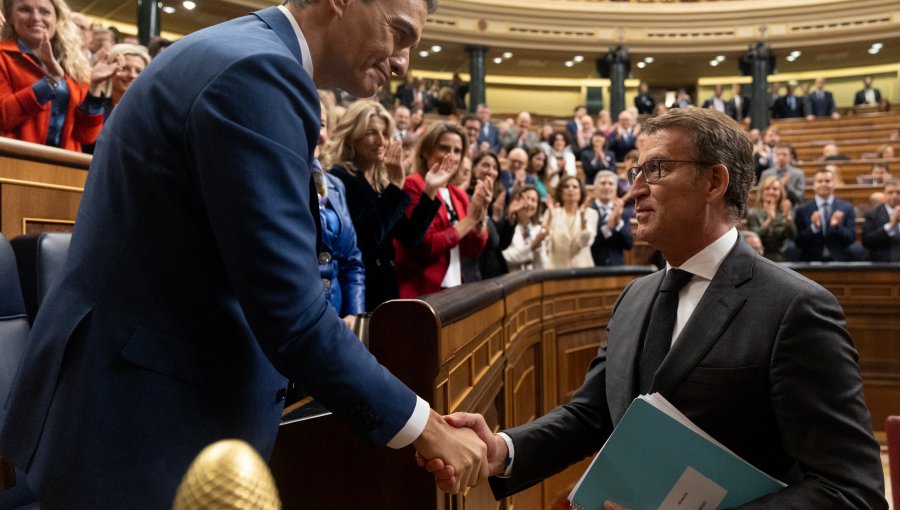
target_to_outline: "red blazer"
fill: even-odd
[[[39,104],[32,88],[33,84],[44,77],[44,72],[34,61],[20,50],[15,40],[0,41],[0,136],[41,144],[45,144],[51,115],[52,100],[43,105]],[[94,143],[102,127],[103,115],[89,115],[78,109],[87,96],[89,84],[74,81],[68,74],[65,78],[70,94],[70,99],[60,139],[60,148],[81,152],[81,145]]]
[[[416,246],[406,246],[395,240],[396,261],[400,298],[415,298],[440,291],[442,283],[449,266],[451,249],[459,245],[461,257],[478,257],[485,247],[488,235],[487,230],[482,229],[480,234],[474,230],[461,239],[451,224],[446,206],[443,202],[422,241]],[[424,190],[425,185],[423,176],[416,173],[406,179],[403,188],[411,199],[406,210],[407,217],[411,214]],[[466,217],[470,199],[464,191],[453,185],[448,185],[451,202],[461,219]]]

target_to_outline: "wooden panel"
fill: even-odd
[[[70,189],[50,187],[42,183],[18,182],[14,184],[9,181],[0,180],[0,227],[8,239],[19,235],[44,231],[69,231],[74,223],[81,197],[81,188]]]

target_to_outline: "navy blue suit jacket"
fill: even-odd
[[[596,266],[613,266],[624,265],[624,251],[632,249],[633,245],[633,237],[631,231],[630,218],[627,214],[623,214],[623,220],[624,224],[620,230],[613,230],[611,237],[605,238],[601,231],[601,227],[606,221],[606,219],[600,210],[595,201],[592,201],[590,207],[598,211],[599,217],[597,228],[597,234],[591,248],[592,257]]]
[[[808,115],[813,115],[817,117],[826,117],[832,115],[835,111],[835,102],[832,93],[828,91],[823,91],[823,98],[819,98],[816,91],[808,93],[807,99],[808,105],[807,109]]]
[[[795,213],[795,222],[797,229],[796,245],[801,251],[801,261],[822,261],[824,248],[827,247],[833,261],[851,261],[852,257],[848,249],[855,240],[855,214],[853,206],[848,202],[834,197],[832,204],[832,214],[837,210],[843,211],[844,216],[840,224],[835,227],[829,227],[824,234],[821,229],[817,232],[812,231],[811,216],[818,208],[814,199],[806,202],[798,207]]]
[[[489,122],[486,126],[486,134],[484,126],[480,132],[478,140],[479,144],[483,141],[487,141],[490,147],[490,151],[497,153],[499,152],[502,146],[501,136],[497,127],[493,124]]]
[[[44,508],[168,508],[187,466],[203,447],[222,438],[243,438],[265,456],[271,452],[280,420],[286,377],[297,383],[374,444],[385,445],[405,425],[415,406],[415,394],[379,365],[326,302],[318,272],[315,202],[311,204],[310,162],[319,130],[319,100],[311,78],[302,68],[299,44],[287,18],[275,7],[189,35],[152,62],[117,105],[98,143],[77,218],[68,258],[38,313],[0,436],[0,453],[28,471],[29,480]]]

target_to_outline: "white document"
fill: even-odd
[[[724,499],[727,493],[725,489],[693,468],[688,466],[661,504],[658,510],[715,510]]]

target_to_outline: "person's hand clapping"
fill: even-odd
[[[424,192],[433,200],[436,193],[439,188],[446,186],[455,174],[459,166],[459,155],[447,154],[439,162],[434,164],[425,175],[425,188]]]
[[[385,167],[387,171],[388,180],[398,188],[402,188],[405,181],[406,174],[403,168],[403,153],[402,142],[399,140],[395,140],[389,144],[385,154]]]
[[[47,76],[54,80],[60,80],[64,78],[64,71],[59,62],[54,55],[51,40],[49,36],[49,33],[45,32],[41,40],[41,42],[35,54],[44,66]]]

